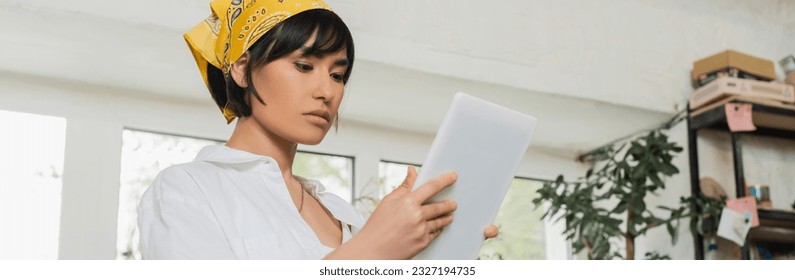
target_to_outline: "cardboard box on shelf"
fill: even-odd
[[[762,81],[766,81],[766,79],[762,79],[760,78],[745,72],[737,68],[733,67],[730,67],[725,69],[721,69],[714,72],[705,74],[701,74],[698,78],[697,85],[693,88],[698,88],[707,84],[719,78],[724,77],[728,77],[746,79]]]
[[[755,57],[732,50],[727,50],[717,54],[698,60],[693,63],[693,69],[691,73],[691,82],[695,88],[698,84],[699,76],[715,72],[723,69],[732,68],[736,68],[752,75],[766,81],[771,81],[776,78],[774,64],[772,61]]]
[[[795,103],[795,89],[793,86],[772,82],[768,82],[745,79],[728,77],[721,77],[704,86],[697,89],[690,94],[689,101],[691,109],[696,109],[728,96],[737,95],[777,101],[787,103]]]
[[[785,84],[789,84],[790,85],[795,86],[795,71],[793,71],[788,74],[785,79]]]

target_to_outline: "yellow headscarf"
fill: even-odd
[[[294,15],[307,10],[318,9],[330,10],[329,6],[321,0],[213,0],[210,4],[212,12],[210,16],[184,35],[207,87],[210,88],[207,71],[208,63],[228,74],[231,65],[236,61],[259,39],[275,25]],[[220,108],[228,124],[236,117],[227,100],[226,106]]]

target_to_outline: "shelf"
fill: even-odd
[[[772,226],[793,229],[795,230],[795,211],[784,210],[766,209],[758,209],[758,214],[760,221],[760,225],[765,226]],[[795,235],[792,236],[795,238]]]
[[[751,98],[739,96],[732,96],[706,106],[693,110],[690,114],[691,126],[691,130],[697,130],[705,128],[710,128],[728,131],[725,113],[725,104],[730,103],[748,103],[753,104],[753,122],[757,130],[749,133],[784,138],[795,138],[795,104],[786,104],[778,102]]]
[[[795,229],[790,228],[786,228],[767,226],[759,226],[751,229],[748,234],[748,241],[759,242],[775,243],[784,244],[795,244]]]
[[[777,101],[739,96],[731,96],[690,111],[688,117],[688,145],[692,195],[697,195],[701,192],[699,187],[700,181],[697,136],[699,129],[713,129],[730,132],[732,158],[734,170],[735,192],[737,198],[745,195],[745,179],[742,155],[742,140],[747,135],[757,135],[788,139],[795,139],[795,104],[786,104]],[[741,259],[751,259],[751,246],[747,243],[765,243],[772,244],[768,249],[791,251],[795,246],[795,211],[780,209],[759,209],[760,226],[752,229],[749,233],[746,245],[738,248],[737,256]],[[745,132],[731,132],[728,127],[726,117],[725,107],[726,103],[741,103],[752,104],[752,121],[757,130]],[[704,236],[694,232],[695,259],[704,259]]]

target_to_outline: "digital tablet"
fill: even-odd
[[[414,187],[417,188],[431,179],[449,171],[456,171],[458,176],[457,182],[431,198],[428,202],[449,199],[455,200],[458,206],[453,215],[453,222],[423,251],[416,255],[413,259],[441,259],[445,260],[476,259],[484,239],[484,231],[487,226],[492,224],[516,173],[518,166],[528,147],[537,122],[536,118],[518,112],[463,93],[458,92],[454,97],[451,105],[436,135],[429,152],[421,168]]]

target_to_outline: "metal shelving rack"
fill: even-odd
[[[795,139],[795,105],[785,105],[780,103],[738,96],[732,96],[696,110],[689,110],[688,121],[688,137],[691,189],[692,195],[700,195],[697,138],[698,131],[702,129],[714,129],[731,133],[731,140],[735,182],[735,190],[738,198],[745,196],[745,181],[743,169],[742,148],[742,138],[746,135],[760,135],[780,138]],[[749,240],[764,240],[778,242],[795,243],[795,212],[759,209],[760,227],[752,230],[749,234]],[[748,103],[753,104],[753,121],[758,130],[749,132],[731,132],[728,128],[724,105],[728,103]],[[704,259],[703,238],[702,234],[694,233],[695,259]],[[747,241],[741,249],[741,259],[750,259],[750,250]]]

